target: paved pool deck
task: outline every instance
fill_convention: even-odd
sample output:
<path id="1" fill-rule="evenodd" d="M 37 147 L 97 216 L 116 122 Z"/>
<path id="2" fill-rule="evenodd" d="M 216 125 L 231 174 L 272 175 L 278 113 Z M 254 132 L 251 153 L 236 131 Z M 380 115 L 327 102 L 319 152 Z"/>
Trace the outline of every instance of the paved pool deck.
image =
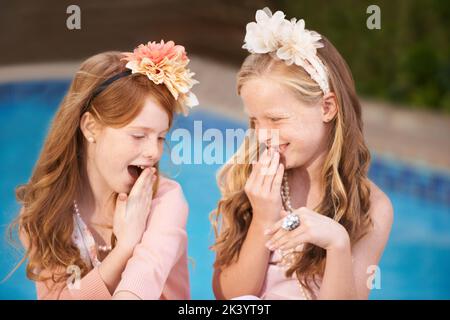
<path id="1" fill-rule="evenodd" d="M 407 109 L 384 102 L 375 101 L 362 98 L 364 128 L 366 140 L 370 149 L 378 155 L 399 160 L 414 165 L 430 167 L 450 173 L 450 116 L 427 111 Z M 196 73 L 195 78 L 201 82 L 194 89 L 202 106 L 198 108 L 207 110 L 235 120 L 246 121 L 246 117 L 243 111 L 241 99 L 236 95 L 236 75 L 238 70 L 236 66 L 227 64 L 199 56 L 191 56 L 190 69 Z M 73 77 L 81 61 L 66 62 L 0 66 L 0 83 L 28 80 L 49 79 L 65 79 Z"/>

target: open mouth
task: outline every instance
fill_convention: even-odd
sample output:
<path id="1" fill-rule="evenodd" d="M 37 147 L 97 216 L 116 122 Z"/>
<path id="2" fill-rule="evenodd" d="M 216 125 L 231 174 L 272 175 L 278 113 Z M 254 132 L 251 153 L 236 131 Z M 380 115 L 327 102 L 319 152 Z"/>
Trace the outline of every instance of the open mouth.
<path id="1" fill-rule="evenodd" d="M 146 167 L 142 166 L 134 165 L 129 165 L 127 168 L 129 173 L 133 179 L 134 178 L 136 181 L 142 172 Z"/>

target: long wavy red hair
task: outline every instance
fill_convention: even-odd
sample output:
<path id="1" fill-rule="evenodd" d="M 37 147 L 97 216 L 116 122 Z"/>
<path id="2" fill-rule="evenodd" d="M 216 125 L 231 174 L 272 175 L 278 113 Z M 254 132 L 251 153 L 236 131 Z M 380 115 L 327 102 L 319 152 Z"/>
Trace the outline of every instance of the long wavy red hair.
<path id="1" fill-rule="evenodd" d="M 180 106 L 164 85 L 156 85 L 145 76 L 140 74 L 134 74 L 118 79 L 111 84 L 88 104 L 93 91 L 106 79 L 125 70 L 125 62 L 120 60 L 124 57 L 120 52 L 111 51 L 95 55 L 84 61 L 75 76 L 53 120 L 39 157 L 28 182 L 16 188 L 16 197 L 22 208 L 20 213 L 10 226 L 10 237 L 14 239 L 14 234 L 19 233 L 26 250 L 24 257 L 15 269 L 28 258 L 26 270 L 28 278 L 37 281 L 43 281 L 51 278 L 53 282 L 58 283 L 68 278 L 66 270 L 69 265 L 76 265 L 80 267 L 82 276 L 88 272 L 89 268 L 81 258 L 79 250 L 72 242 L 73 222 L 73 199 L 80 190 L 85 164 L 86 151 L 84 138 L 80 128 L 80 118 L 86 112 L 90 112 L 101 125 L 118 128 L 127 125 L 140 113 L 147 97 L 151 96 L 162 106 L 169 116 L 169 125 L 172 124 L 174 113 L 180 111 Z M 110 195 L 116 199 L 117 194 Z M 43 270 L 51 272 L 43 274 Z"/>

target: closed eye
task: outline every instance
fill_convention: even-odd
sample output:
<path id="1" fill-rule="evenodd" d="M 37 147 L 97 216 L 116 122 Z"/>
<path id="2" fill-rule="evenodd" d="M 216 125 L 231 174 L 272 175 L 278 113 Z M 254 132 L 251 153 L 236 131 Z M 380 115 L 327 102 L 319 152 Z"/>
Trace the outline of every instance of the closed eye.
<path id="1" fill-rule="evenodd" d="M 278 118 L 272 117 L 268 119 L 271 120 L 269 121 L 276 122 L 281 120 L 284 118 Z"/>
<path id="2" fill-rule="evenodd" d="M 132 137 L 137 140 L 139 140 L 145 138 L 145 135 L 143 135 L 133 134 Z"/>

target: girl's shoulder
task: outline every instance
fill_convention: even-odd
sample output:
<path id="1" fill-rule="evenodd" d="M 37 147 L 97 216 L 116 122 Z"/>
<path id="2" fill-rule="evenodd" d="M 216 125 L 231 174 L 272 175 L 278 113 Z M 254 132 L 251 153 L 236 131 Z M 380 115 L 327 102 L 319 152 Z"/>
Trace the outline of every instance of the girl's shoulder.
<path id="1" fill-rule="evenodd" d="M 181 185 L 176 181 L 160 175 L 159 178 L 158 187 L 157 192 L 153 200 L 161 199 L 175 201 L 180 201 L 187 204 L 184 195 Z"/>
<path id="2" fill-rule="evenodd" d="M 392 204 L 388 196 L 373 182 L 369 180 L 370 184 L 370 206 L 369 213 L 374 223 L 376 223 L 379 225 L 390 226 L 392 225 L 394 212 Z"/>
<path id="3" fill-rule="evenodd" d="M 160 175 L 159 179 L 157 192 L 152 201 L 152 213 L 148 216 L 153 222 L 157 221 L 165 225 L 177 226 L 182 228 L 186 227 L 187 220 L 189 213 L 189 207 L 183 193 L 181 185 L 176 181 Z"/>
<path id="4" fill-rule="evenodd" d="M 182 192 L 182 188 L 180 184 L 176 181 L 160 174 L 159 179 L 158 190 L 157 194 L 161 195 L 174 190 L 178 190 Z"/>

